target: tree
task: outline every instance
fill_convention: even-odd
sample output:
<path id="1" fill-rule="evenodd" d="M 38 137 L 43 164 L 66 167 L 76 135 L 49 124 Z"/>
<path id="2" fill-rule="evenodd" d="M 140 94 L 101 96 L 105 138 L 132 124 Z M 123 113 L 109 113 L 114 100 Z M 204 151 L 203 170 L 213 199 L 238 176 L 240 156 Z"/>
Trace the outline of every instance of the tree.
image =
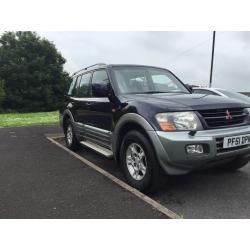
<path id="1" fill-rule="evenodd" d="M 5 32 L 0 38 L 0 79 L 5 80 L 5 90 L 6 96 L 3 105 L 4 108 L 20 111 L 49 111 L 58 109 L 62 101 L 62 98 L 66 90 L 67 83 L 69 80 L 69 75 L 62 69 L 65 61 L 60 52 L 58 52 L 54 44 L 46 39 L 40 37 L 34 32 Z"/>
<path id="2" fill-rule="evenodd" d="M 5 91 L 5 87 L 4 89 L 5 84 L 3 80 L 0 79 L 0 112 L 2 108 L 1 104 L 3 103 L 3 102 L 6 96 Z"/>

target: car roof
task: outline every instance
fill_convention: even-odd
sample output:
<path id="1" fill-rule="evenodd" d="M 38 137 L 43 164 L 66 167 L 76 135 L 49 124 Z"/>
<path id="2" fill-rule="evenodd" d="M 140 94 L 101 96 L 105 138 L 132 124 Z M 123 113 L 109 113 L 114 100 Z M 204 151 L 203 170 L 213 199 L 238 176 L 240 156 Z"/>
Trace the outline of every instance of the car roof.
<path id="1" fill-rule="evenodd" d="M 113 67 L 145 67 L 156 68 L 161 69 L 168 70 L 168 69 L 161 67 L 149 65 L 132 64 L 131 64 L 110 64 L 106 66 Z"/>
<path id="2" fill-rule="evenodd" d="M 133 64 L 112 64 L 99 63 L 89 66 L 77 71 L 78 72 L 73 73 L 72 77 L 74 77 L 80 74 L 99 69 L 102 69 L 116 67 L 147 67 L 159 69 L 163 69 L 169 71 L 168 69 L 161 67 L 145 65 Z"/>

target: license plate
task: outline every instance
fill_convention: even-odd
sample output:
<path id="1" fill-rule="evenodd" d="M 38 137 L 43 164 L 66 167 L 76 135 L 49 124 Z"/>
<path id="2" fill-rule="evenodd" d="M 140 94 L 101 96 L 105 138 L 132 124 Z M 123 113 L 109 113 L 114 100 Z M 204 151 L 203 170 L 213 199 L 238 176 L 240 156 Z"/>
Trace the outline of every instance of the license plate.
<path id="1" fill-rule="evenodd" d="M 250 144 L 250 135 L 238 135 L 240 136 L 229 137 L 225 137 L 223 141 L 223 148 L 228 148 L 240 146 Z"/>

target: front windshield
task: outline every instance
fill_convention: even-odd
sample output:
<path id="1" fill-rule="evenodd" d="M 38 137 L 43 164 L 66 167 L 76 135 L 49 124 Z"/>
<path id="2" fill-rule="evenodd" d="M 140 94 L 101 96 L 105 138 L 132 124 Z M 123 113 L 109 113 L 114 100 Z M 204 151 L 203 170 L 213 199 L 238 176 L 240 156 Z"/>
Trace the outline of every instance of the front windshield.
<path id="1" fill-rule="evenodd" d="M 122 94 L 147 94 L 168 93 L 190 93 L 176 77 L 172 74 L 166 70 L 147 67 L 123 66 L 114 66 L 114 72 L 115 76 L 119 89 Z"/>
<path id="2" fill-rule="evenodd" d="M 247 96 L 242 94 L 230 91 L 224 90 L 219 90 L 220 92 L 224 94 L 230 98 L 232 98 L 243 101 L 243 102 L 250 103 L 250 97 Z"/>

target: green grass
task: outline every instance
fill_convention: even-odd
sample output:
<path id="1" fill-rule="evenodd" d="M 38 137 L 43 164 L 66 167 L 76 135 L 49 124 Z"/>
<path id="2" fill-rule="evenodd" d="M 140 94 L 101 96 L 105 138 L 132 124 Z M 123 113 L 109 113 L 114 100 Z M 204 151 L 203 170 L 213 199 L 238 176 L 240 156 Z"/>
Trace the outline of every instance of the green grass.
<path id="1" fill-rule="evenodd" d="M 59 115 L 58 111 L 54 111 L 56 112 L 47 112 L 27 113 L 18 113 L 4 114 L 0 114 L 0 127 L 23 126 L 26 125 L 39 125 L 54 124 L 58 124 L 59 122 Z"/>

